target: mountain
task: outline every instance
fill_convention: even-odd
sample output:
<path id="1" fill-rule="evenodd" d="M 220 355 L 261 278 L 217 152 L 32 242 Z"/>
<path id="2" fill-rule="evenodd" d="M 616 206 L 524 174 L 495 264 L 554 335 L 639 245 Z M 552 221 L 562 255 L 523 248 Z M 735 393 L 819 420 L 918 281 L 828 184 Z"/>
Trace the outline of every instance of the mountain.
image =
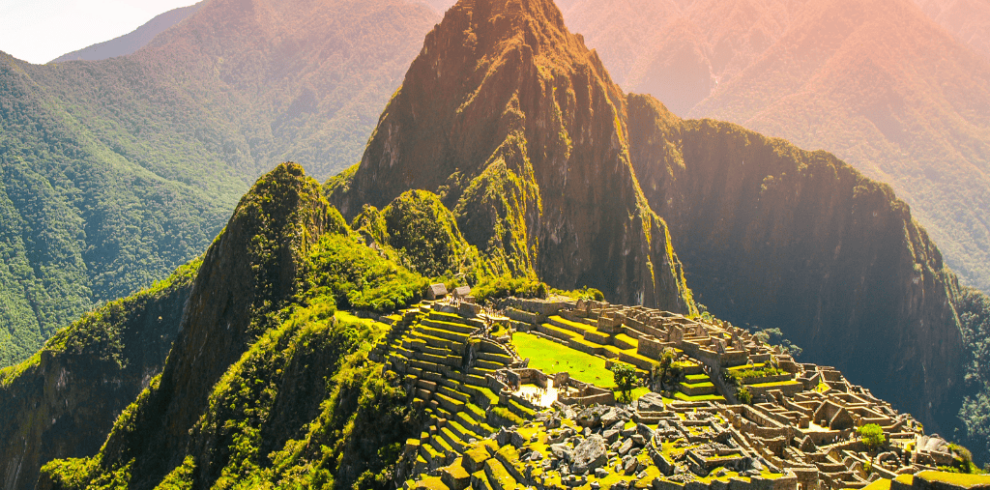
<path id="1" fill-rule="evenodd" d="M 691 112 L 738 122 L 771 135 L 784 137 L 804 147 L 829 149 L 860 168 L 867 175 L 890 183 L 909 204 L 946 254 L 948 263 L 970 285 L 987 290 L 986 276 L 990 266 L 990 226 L 986 218 L 990 205 L 990 118 L 990 65 L 957 42 L 910 2 L 890 1 L 868 3 L 829 1 L 807 9 L 775 46 L 738 78 L 725 84 Z"/>
<path id="2" fill-rule="evenodd" d="M 720 316 L 736 323 L 780 329 L 815 362 L 835 365 L 850 377 L 919 417 L 929 427 L 942 433 L 955 427 L 966 388 L 967 357 L 957 305 L 961 288 L 932 239 L 890 187 L 875 182 L 828 153 L 810 153 L 730 124 L 681 120 L 650 97 L 622 94 L 578 36 L 569 34 L 556 10 L 542 3 L 506 2 L 511 15 L 495 16 L 489 9 L 504 2 L 479 1 L 456 4 L 427 38 L 422 55 L 413 62 L 402 86 L 385 111 L 360 164 L 327 183 L 328 199 L 350 220 L 366 205 L 380 207 L 410 188 L 434 191 L 456 215 L 460 232 L 483 254 L 530 265 L 538 278 L 558 287 L 596 286 L 611 301 L 669 308 L 671 304 L 640 297 L 626 284 L 637 277 L 610 261 L 617 243 L 632 242 L 629 231 L 608 228 L 634 217 L 631 204 L 621 211 L 612 210 L 627 194 L 615 176 L 633 181 L 637 208 L 640 194 L 669 230 L 676 271 L 683 270 L 697 299 Z M 666 261 L 647 254 L 652 265 Z"/>
<path id="3" fill-rule="evenodd" d="M 890 183 L 939 245 L 949 266 L 969 285 L 990 291 L 990 226 L 985 218 L 988 214 L 990 115 L 990 62 L 980 53 L 987 8 L 985 2 L 918 1 L 925 11 L 909 0 L 807 2 L 800 0 L 748 0 L 741 2 L 611 0 L 607 2 L 569 0 L 561 4 L 566 19 L 599 53 L 618 83 L 628 90 L 652 94 L 680 116 L 723 119 L 769 135 L 784 138 L 804 147 L 829 150 L 873 179 Z M 946 27 L 941 28 L 926 12 Z"/>
<path id="4" fill-rule="evenodd" d="M 127 466 L 114 480 L 132 488 L 155 487 L 160 481 L 195 475 L 198 485 L 228 485 L 251 473 L 261 455 L 283 447 L 312 421 L 344 461 L 333 477 L 342 482 L 356 482 L 368 468 L 380 471 L 382 463 L 398 454 L 392 449 L 378 450 L 404 440 L 403 416 L 409 412 L 397 409 L 397 390 L 386 384 L 380 364 L 368 362 L 368 348 L 386 332 L 383 324 L 335 312 L 337 304 L 367 308 L 353 292 L 379 296 L 395 295 L 402 308 L 421 295 L 426 280 L 389 261 L 364 244 L 322 196 L 319 184 L 294 164 L 283 164 L 259 180 L 242 199 L 226 227 L 203 258 L 190 288 L 184 289 L 186 307 L 177 325 L 165 320 L 179 332 L 162 370 L 156 373 L 139 397 L 117 417 L 110 434 L 92 461 L 96 465 L 76 466 L 81 460 L 71 458 L 50 463 L 39 485 L 73 484 L 58 477 L 51 481 L 52 468 L 80 468 L 77 483 L 96 476 L 104 468 Z M 35 483 L 26 478 L 10 480 L 12 464 L 5 464 L 7 488 L 31 488 Z M 27 369 L 26 374 L 6 372 L 5 381 L 13 387 L 38 377 Z M 251 453 L 231 453 L 228 445 L 235 440 L 252 447 Z M 127 300 L 120 305 L 134 315 L 141 315 L 142 307 Z M 65 332 L 65 337 L 81 337 L 82 325 L 74 325 Z M 242 437 L 252 432 L 261 439 L 249 442 Z M 49 431 L 48 437 L 61 442 L 63 435 Z M 54 338 L 43 353 L 56 349 Z M 58 457 L 75 456 L 64 449 Z M 400 291 L 411 286 L 410 296 Z"/>
<path id="5" fill-rule="evenodd" d="M 862 383 L 879 396 L 909 410 L 940 434 L 957 425 L 956 417 L 963 395 L 966 351 L 956 305 L 961 291 L 954 274 L 946 267 L 935 244 L 913 218 L 909 207 L 886 185 L 873 182 L 829 153 L 801 151 L 783 140 L 770 139 L 725 122 L 680 120 L 650 97 L 630 95 L 630 137 L 634 167 L 653 209 L 670 225 L 675 250 L 681 251 L 688 279 L 698 299 L 721 317 L 738 323 L 780 328 L 787 338 L 805 349 L 801 359 L 839 367 L 849 379 Z"/>
<path id="6" fill-rule="evenodd" d="M 97 452 L 119 413 L 130 404 L 161 370 L 179 330 L 179 324 L 200 262 L 195 261 L 179 269 L 168 279 L 130 297 L 110 303 L 87 315 L 51 338 L 42 350 L 15 368 L 0 371 L 0 459 L 3 463 L 4 488 L 33 488 L 42 464 L 58 458 L 91 456 Z"/>
<path id="7" fill-rule="evenodd" d="M 596 55 L 585 48 L 580 38 L 569 33 L 557 8 L 547 1 L 528 4 L 477 1 L 461 3 L 448 11 L 442 24 L 427 36 L 422 53 L 412 64 L 399 91 L 386 108 L 360 163 L 327 186 L 330 200 L 350 220 L 366 205 L 381 207 L 408 190 L 423 189 L 438 194 L 445 205 L 454 212 L 463 237 L 491 261 L 494 271 L 516 275 L 533 275 L 557 287 L 572 289 L 587 285 L 599 289 L 615 301 L 645 304 L 675 311 L 692 311 L 693 305 L 665 225 L 648 207 L 629 161 L 624 95 L 608 76 Z M 499 16 L 491 9 L 504 7 L 508 15 Z"/>
<path id="8" fill-rule="evenodd" d="M 250 183 L 275 162 L 292 158 L 307 163 L 317 176 L 326 177 L 358 161 L 366 137 L 417 50 L 417 43 L 437 18 L 427 7 L 399 0 L 250 1 L 213 0 L 203 3 L 195 13 L 131 55 L 96 62 L 78 61 L 36 67 L 4 55 L 0 59 L 0 251 L 4 258 L 0 276 L 0 367 L 28 358 L 58 327 L 65 326 L 94 306 L 144 288 L 201 253 L 221 229 L 223 221 Z"/>
<path id="9" fill-rule="evenodd" d="M 51 62 L 55 63 L 84 60 L 96 61 L 128 55 L 137 51 L 152 41 L 156 36 L 194 14 L 203 4 L 202 2 L 194 5 L 174 9 L 159 15 L 130 33 L 111 40 L 96 44 L 61 56 Z"/>
<path id="10" fill-rule="evenodd" d="M 957 40 L 990 60 L 990 4 L 977 0 L 915 0 L 927 15 L 947 29 Z"/>
<path id="11" fill-rule="evenodd" d="M 480 323 L 450 323 L 457 315 L 411 306 L 434 280 L 510 292 L 509 281 L 551 279 L 561 285 L 600 286 L 612 301 L 628 299 L 697 316 L 688 280 L 707 301 L 735 315 L 762 315 L 763 325 L 802 334 L 808 351 L 824 357 L 828 348 L 852 378 L 895 396 L 895 408 L 916 410 L 930 432 L 959 410 L 966 354 L 962 336 L 990 328 L 967 315 L 990 303 L 982 294 L 963 294 L 933 243 L 889 187 L 870 180 L 826 152 L 809 152 L 728 123 L 681 120 L 652 97 L 623 93 L 549 0 L 461 0 L 431 33 L 374 131 L 360 163 L 320 185 L 295 164 L 281 164 L 256 182 L 201 260 L 163 369 L 118 417 L 97 454 L 48 462 L 41 469 L 38 488 L 199 488 L 272 485 L 386 489 L 405 479 L 400 457 L 421 473 L 452 462 L 469 430 L 504 425 L 536 415 L 486 389 L 466 394 L 455 382 L 489 383 L 470 363 L 504 366 L 512 354 L 470 335 Z M 595 336 L 586 323 L 553 318 L 578 350 L 594 345 L 566 332 Z M 12 387 L 39 375 L 30 361 L 3 372 L 3 384 Z M 451 413 L 478 398 L 497 406 L 455 420 Z M 918 428 L 887 405 L 875 414 L 901 428 Z M 410 336 L 408 320 L 424 319 L 429 311 L 429 338 Z M 500 447 L 535 439 L 502 432 Z M 835 399 L 876 399 L 858 388 Z M 443 455 L 418 445 L 433 433 Z M 86 324 L 76 324 L 59 338 L 82 337 Z M 497 448 L 506 463 L 514 468 L 519 454 Z M 816 367 L 815 391 L 831 389 Z M 384 348 L 396 352 L 387 365 L 381 361 Z M 391 369 L 401 365 L 411 369 L 405 379 Z M 336 308 L 362 310 L 363 320 Z M 6 482 L 14 465 L 3 461 Z M 804 368 L 779 356 L 792 370 Z M 469 473 L 453 476 L 469 485 Z M 547 296 L 546 284 L 533 293 Z"/>

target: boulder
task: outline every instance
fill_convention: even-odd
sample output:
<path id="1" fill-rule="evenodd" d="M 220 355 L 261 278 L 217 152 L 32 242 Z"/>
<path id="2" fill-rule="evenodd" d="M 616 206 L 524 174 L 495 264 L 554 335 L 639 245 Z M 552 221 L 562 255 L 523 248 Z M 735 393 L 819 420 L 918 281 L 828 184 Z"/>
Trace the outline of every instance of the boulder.
<path id="1" fill-rule="evenodd" d="M 599 435 L 593 435 L 583 441 L 574 449 L 573 453 L 571 469 L 574 474 L 582 474 L 600 467 L 607 462 L 605 440 Z"/>
<path id="2" fill-rule="evenodd" d="M 648 426 L 644 424 L 637 424 L 636 428 L 638 435 L 642 436 L 647 441 L 653 438 L 655 433 L 653 429 Z"/>
<path id="3" fill-rule="evenodd" d="M 582 411 L 577 415 L 576 422 L 583 427 L 596 427 L 600 425 L 602 416 L 608 411 L 608 408 L 600 406 L 593 406 Z"/>
<path id="4" fill-rule="evenodd" d="M 551 453 L 558 459 L 567 462 L 571 461 L 573 454 L 573 450 L 567 446 L 563 444 L 554 444 L 550 446 Z"/>
<path id="5" fill-rule="evenodd" d="M 607 442 L 611 444 L 617 441 L 619 436 L 619 431 L 612 429 L 604 431 L 602 435 Z"/>
<path id="6" fill-rule="evenodd" d="M 665 410 L 665 406 L 661 395 L 657 393 L 651 392 L 642 396 L 638 401 L 636 407 L 638 411 L 645 412 L 657 412 Z"/>
<path id="7" fill-rule="evenodd" d="M 621 421 L 620 416 L 618 412 L 615 408 L 611 408 L 601 416 L 600 421 L 601 425 L 605 427 L 609 427 Z"/>
<path id="8" fill-rule="evenodd" d="M 632 439 L 625 439 L 619 447 L 617 452 L 621 455 L 626 455 L 633 447 L 633 443 Z"/>

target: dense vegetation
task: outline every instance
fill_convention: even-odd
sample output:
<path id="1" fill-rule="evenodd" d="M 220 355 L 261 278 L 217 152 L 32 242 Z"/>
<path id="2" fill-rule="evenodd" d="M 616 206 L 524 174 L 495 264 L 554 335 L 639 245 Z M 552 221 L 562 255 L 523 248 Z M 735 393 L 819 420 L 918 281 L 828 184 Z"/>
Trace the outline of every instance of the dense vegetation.
<path id="1" fill-rule="evenodd" d="M 151 488 L 161 483 L 184 488 L 195 483 L 224 489 L 277 481 L 287 486 L 312 485 L 336 488 L 386 488 L 413 416 L 396 379 L 385 379 L 381 365 L 368 360 L 369 350 L 387 330 L 382 324 L 338 312 L 337 307 L 391 311 L 419 298 L 429 281 L 388 259 L 384 250 L 371 248 L 322 197 L 319 185 L 293 164 L 284 164 L 260 179 L 241 201 L 230 223 L 205 256 L 184 328 L 165 369 L 119 418 L 102 449 L 93 457 L 57 460 L 45 466 L 46 484 L 61 488 L 114 487 Z M 208 360 L 195 355 L 208 342 L 213 355 Z M 190 431 L 164 429 L 172 424 L 192 424 Z M 208 307 L 215 301 L 231 305 L 222 312 Z M 198 372 L 188 379 L 179 373 Z M 187 414 L 174 415 L 168 406 Z"/>
<path id="2" fill-rule="evenodd" d="M 75 61 L 35 67 L 0 53 L 0 258 L 0 367 L 29 358 L 50 335 L 93 307 L 137 291 L 204 251 L 251 182 L 278 161 L 301 160 L 323 178 L 356 161 L 378 115 L 436 16 L 427 7 L 398 0 L 378 0 L 367 2 L 261 2 L 257 8 L 270 8 L 285 15 L 254 16 L 230 2 L 211 2 L 133 55 L 96 62 Z"/>
<path id="3" fill-rule="evenodd" d="M 956 311 L 959 283 L 925 230 L 913 219 L 910 207 L 896 196 L 889 186 L 873 181 L 829 153 L 803 151 L 783 140 L 768 138 L 732 124 L 708 120 L 686 121 L 678 118 L 649 96 L 629 95 L 632 160 L 651 207 L 668 222 L 674 246 L 681 256 L 697 297 L 721 317 L 739 325 L 759 325 L 773 332 L 777 329 L 793 343 L 780 341 L 783 348 L 796 352 L 795 344 L 802 348 L 801 360 L 835 366 L 882 398 L 919 418 L 933 432 L 948 434 L 959 422 L 957 415 L 963 398 L 965 345 Z"/>
<path id="4" fill-rule="evenodd" d="M 281 165 L 258 180 L 203 258 L 175 341 L 161 374 L 147 380 L 147 388 L 119 417 L 98 453 L 49 462 L 42 475 L 41 488 L 163 488 L 267 486 L 376 489 L 388 486 L 407 429 L 416 426 L 399 384 L 369 355 L 385 327 L 338 311 L 347 308 L 384 312 L 410 305 L 430 282 L 470 283 L 483 301 L 509 294 L 542 297 L 555 293 L 541 279 L 569 287 L 594 286 L 570 294 L 696 312 L 674 244 L 688 257 L 686 269 L 719 316 L 780 328 L 816 355 L 854 373 L 873 372 L 862 380 L 887 379 L 900 404 L 935 402 L 917 415 L 942 422 L 952 406 L 962 367 L 954 363 L 964 352 L 962 339 L 952 337 L 954 281 L 934 246 L 889 188 L 866 179 L 825 152 L 807 153 L 728 124 L 680 121 L 650 98 L 623 95 L 576 36 L 569 35 L 549 3 L 531 1 L 509 15 L 487 16 L 456 7 L 435 32 L 381 121 L 362 163 L 321 187 L 294 164 Z M 93 331 L 56 337 L 67 351 L 96 356 L 114 370 L 132 366 L 122 352 L 135 343 L 121 340 L 112 304 L 106 316 L 84 321 Z M 219 161 L 195 169 L 205 175 L 226 165 L 250 167 L 248 135 L 219 126 L 192 145 L 209 155 L 214 143 L 226 149 Z M 975 439 L 987 429 L 983 347 L 973 350 L 972 390 L 963 414 Z M 972 337 L 987 338 L 985 297 L 973 294 L 970 307 L 959 309 Z M 614 379 L 604 367 L 578 355 L 563 361 L 589 367 L 583 375 Z M 31 369 L 32 361 L 3 375 L 4 384 L 14 385 Z M 928 372 L 943 385 L 909 386 L 918 371 Z M 891 352 L 905 352 L 908 374 L 894 369 Z M 531 350 L 534 358 L 557 344 L 533 340 Z M 856 336 L 890 340 L 888 347 Z M 147 167 L 166 173 L 151 157 Z M 403 176 L 382 183 L 377 175 Z"/>
<path id="5" fill-rule="evenodd" d="M 58 457 L 78 457 L 94 454 L 112 426 L 116 416 L 136 398 L 150 378 L 160 372 L 179 329 L 182 314 L 200 264 L 197 260 L 178 269 L 170 278 L 128 298 L 112 302 L 86 315 L 69 327 L 58 331 L 37 354 L 17 365 L 0 370 L 0 461 L 17 461 L 16 471 L 2 476 L 9 488 L 33 488 L 41 464 Z"/>
<path id="6" fill-rule="evenodd" d="M 465 273 L 480 265 L 477 250 L 468 245 L 461 234 L 452 212 L 447 209 L 436 195 L 428 191 L 414 190 L 405 193 L 393 200 L 382 212 L 382 218 L 387 229 L 387 244 L 399 253 L 399 258 L 404 265 L 427 276 L 452 276 Z"/>
<path id="7" fill-rule="evenodd" d="M 956 435 L 957 439 L 965 441 L 965 445 L 974 451 L 973 457 L 977 461 L 990 462 L 990 298 L 974 289 L 963 289 L 959 309 L 963 336 L 967 346 L 968 354 L 966 358 L 966 380 L 969 393 L 964 400 L 959 416 L 963 422 L 963 426 Z"/>
<path id="8" fill-rule="evenodd" d="M 364 244 L 357 241 L 354 236 L 332 234 L 322 236 L 311 257 L 312 276 L 311 280 L 314 287 L 308 294 L 315 299 L 328 296 L 333 297 L 336 305 L 342 308 L 386 313 L 408 305 L 421 297 L 428 284 L 429 280 L 381 256 Z"/>

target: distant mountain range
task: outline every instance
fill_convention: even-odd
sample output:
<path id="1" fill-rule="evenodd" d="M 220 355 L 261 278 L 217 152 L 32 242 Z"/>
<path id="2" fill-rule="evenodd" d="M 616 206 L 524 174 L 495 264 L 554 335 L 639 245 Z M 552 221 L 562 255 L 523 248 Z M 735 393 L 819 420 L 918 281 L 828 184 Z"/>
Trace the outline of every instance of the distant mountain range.
<path id="1" fill-rule="evenodd" d="M 984 56 L 986 59 L 990 60 L 990 3 L 982 0 L 916 0 L 926 14 L 943 26 L 958 40 Z"/>
<path id="2" fill-rule="evenodd" d="M 306 162 L 312 173 L 325 178 L 356 162 L 380 113 L 417 51 L 422 36 L 439 18 L 427 6 L 400 0 L 334 0 L 281 2 L 277 9 L 268 1 L 213 0 L 133 54 L 101 61 L 73 61 L 37 66 L 0 54 L 0 256 L 0 367 L 28 358 L 55 331 L 95 305 L 127 295 L 155 281 L 202 252 L 222 228 L 224 220 L 251 182 L 278 162 L 291 159 Z"/>
<path id="3" fill-rule="evenodd" d="M 63 55 L 55 59 L 52 63 L 83 60 L 90 61 L 97 61 L 127 55 L 137 51 L 152 41 L 156 36 L 197 12 L 204 2 L 193 5 L 179 8 L 160 14 L 134 31 L 123 36 Z"/>

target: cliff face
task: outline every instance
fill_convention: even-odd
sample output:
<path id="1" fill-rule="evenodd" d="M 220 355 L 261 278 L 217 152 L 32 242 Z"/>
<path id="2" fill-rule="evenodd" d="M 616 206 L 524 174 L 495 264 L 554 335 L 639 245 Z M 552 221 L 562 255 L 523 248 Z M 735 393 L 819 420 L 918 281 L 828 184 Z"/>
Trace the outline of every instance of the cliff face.
<path id="1" fill-rule="evenodd" d="M 937 248 L 888 186 L 871 181 L 827 152 L 804 152 L 781 140 L 769 139 L 734 125 L 709 121 L 682 121 L 649 96 L 629 96 L 631 158 L 652 208 L 670 224 L 674 245 L 680 252 L 699 301 L 733 322 L 781 328 L 787 338 L 805 349 L 803 359 L 839 367 L 849 378 L 925 421 L 931 431 L 951 428 L 961 400 L 964 348 L 954 307 L 958 286 L 955 276 L 945 266 Z"/>
<path id="2" fill-rule="evenodd" d="M 0 481 L 5 489 L 32 489 L 37 481 L 40 467 L 53 459 L 91 456 L 96 454 L 118 415 L 161 370 L 178 329 L 199 263 L 195 262 L 182 268 L 167 280 L 130 298 L 109 304 L 87 315 L 70 327 L 57 333 L 38 354 L 21 364 L 0 372 Z"/>
<path id="3" fill-rule="evenodd" d="M 504 259 L 506 272 L 536 275 L 554 286 L 570 288 L 586 285 L 602 289 L 610 299 L 687 312 L 693 307 L 675 254 L 671 251 L 665 225 L 648 209 L 629 161 L 624 95 L 609 78 L 596 54 L 587 50 L 581 38 L 568 32 L 556 7 L 550 1 L 480 0 L 460 2 L 448 11 L 442 24 L 428 35 L 422 51 L 408 72 L 402 87 L 386 109 L 358 167 L 330 185 L 330 198 L 347 218 L 356 215 L 365 203 L 381 208 L 408 189 L 435 191 L 458 216 L 458 223 L 467 240 L 489 257 Z"/>

